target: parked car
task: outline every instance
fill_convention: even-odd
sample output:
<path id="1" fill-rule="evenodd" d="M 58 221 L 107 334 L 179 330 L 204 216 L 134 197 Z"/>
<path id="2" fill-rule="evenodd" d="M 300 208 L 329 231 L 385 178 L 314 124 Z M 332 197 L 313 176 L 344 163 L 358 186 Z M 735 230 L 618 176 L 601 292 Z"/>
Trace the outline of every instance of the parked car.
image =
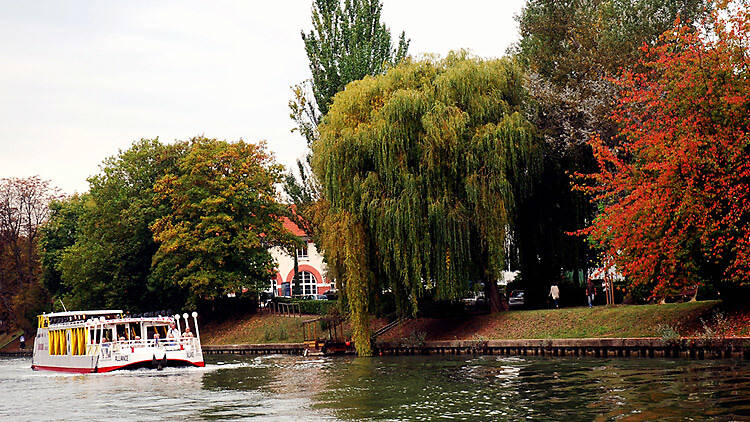
<path id="1" fill-rule="evenodd" d="M 525 290 L 515 290 L 511 292 L 509 297 L 508 304 L 511 307 L 525 307 Z"/>
<path id="2" fill-rule="evenodd" d="M 464 306 L 468 308 L 473 307 L 479 307 L 486 306 L 487 302 L 483 292 L 473 292 L 472 296 L 462 299 Z"/>
<path id="3" fill-rule="evenodd" d="M 326 295 L 322 294 L 310 294 L 312 295 L 307 295 L 303 298 L 306 300 L 328 300 L 328 298 Z"/>

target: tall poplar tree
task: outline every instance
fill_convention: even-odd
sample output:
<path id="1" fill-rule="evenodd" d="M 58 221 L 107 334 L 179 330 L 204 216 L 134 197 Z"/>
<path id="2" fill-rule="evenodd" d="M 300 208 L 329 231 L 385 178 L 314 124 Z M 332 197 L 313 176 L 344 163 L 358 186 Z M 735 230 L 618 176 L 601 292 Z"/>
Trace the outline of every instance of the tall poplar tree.
<path id="1" fill-rule="evenodd" d="M 469 280 L 483 281 L 493 309 L 498 310 L 500 306 L 496 283 L 504 267 L 506 238 L 514 223 L 515 202 L 527 191 L 539 151 L 532 128 L 521 112 L 523 94 L 520 69 L 507 59 L 485 61 L 454 52 L 447 59 L 403 63 L 385 74 L 353 83 L 337 96 L 321 127 L 320 138 L 313 144 L 314 168 L 320 181 L 328 209 L 322 231 L 322 245 L 332 269 L 343 283 L 354 328 L 355 344 L 360 355 L 370 353 L 370 343 L 367 316 L 370 294 L 387 289 L 394 293 L 401 312 L 416 314 L 418 298 L 428 291 L 439 299 L 457 299 L 468 290 Z"/>
<path id="2" fill-rule="evenodd" d="M 343 4 L 338 0 L 315 0 L 312 5 L 312 21 L 313 29 L 306 33 L 301 32 L 312 78 L 306 82 L 293 87 L 294 98 L 290 101 L 291 117 L 298 126 L 297 128 L 310 144 L 317 136 L 317 127 L 322 116 L 327 113 L 336 93 L 341 92 L 349 82 L 361 79 L 368 75 L 377 75 L 382 73 L 390 66 L 399 62 L 406 56 L 409 44 L 403 31 L 396 46 L 393 42 L 390 31 L 381 20 L 382 3 L 378 0 L 345 0 Z"/>
<path id="3" fill-rule="evenodd" d="M 382 74 L 387 69 L 402 60 L 407 54 L 409 43 L 403 31 L 396 44 L 392 38 L 390 30 L 381 20 L 382 3 L 378 0 L 345 0 L 342 5 L 341 0 L 315 0 L 312 4 L 311 20 L 313 29 L 301 32 L 312 78 L 292 87 L 293 97 L 289 102 L 290 116 L 296 126 L 292 131 L 298 131 L 306 140 L 309 147 L 318 136 L 318 126 L 322 117 L 327 113 L 335 95 L 350 82 L 362 79 L 366 76 Z M 319 184 L 310 168 L 311 157 L 309 151 L 305 158 L 297 161 L 297 168 L 287 173 L 284 179 L 284 189 L 287 197 L 296 207 L 291 219 L 312 238 L 317 241 L 316 216 L 321 214 Z M 294 284 L 299 283 L 295 273 Z"/>

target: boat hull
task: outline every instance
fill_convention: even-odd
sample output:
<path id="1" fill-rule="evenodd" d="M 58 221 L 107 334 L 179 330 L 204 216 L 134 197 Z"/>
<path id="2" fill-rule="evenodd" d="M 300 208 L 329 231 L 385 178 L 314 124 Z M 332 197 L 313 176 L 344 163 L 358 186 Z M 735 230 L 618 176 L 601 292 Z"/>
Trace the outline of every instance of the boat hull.
<path id="1" fill-rule="evenodd" d="M 49 371 L 71 373 L 103 373 L 118 370 L 130 370 L 144 368 L 152 368 L 157 369 L 160 367 L 187 367 L 191 366 L 198 367 L 204 367 L 205 363 L 201 361 L 191 361 L 175 359 L 167 360 L 165 365 L 163 360 L 155 367 L 152 359 L 129 363 L 124 365 L 118 365 L 103 367 L 69 367 L 59 366 L 37 365 L 32 365 L 32 370 L 45 371 Z"/>

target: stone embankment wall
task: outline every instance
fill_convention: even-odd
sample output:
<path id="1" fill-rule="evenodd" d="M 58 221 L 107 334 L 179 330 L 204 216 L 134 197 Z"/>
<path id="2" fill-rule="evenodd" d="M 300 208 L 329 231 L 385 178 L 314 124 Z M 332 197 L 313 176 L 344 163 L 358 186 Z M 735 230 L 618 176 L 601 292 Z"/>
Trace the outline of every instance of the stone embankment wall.
<path id="1" fill-rule="evenodd" d="M 377 345 L 376 354 L 385 355 L 412 354 L 474 354 L 497 355 L 571 356 L 618 357 L 662 357 L 700 359 L 711 358 L 731 358 L 750 359 L 750 336 L 739 338 L 715 339 L 684 338 L 673 341 L 666 341 L 660 338 L 609 338 L 497 340 L 445 341 L 428 341 L 421 345 L 406 345 L 395 343 L 381 343 Z"/>
<path id="2" fill-rule="evenodd" d="M 750 337 L 721 339 L 684 338 L 674 341 L 666 341 L 660 338 L 600 338 L 578 339 L 541 339 L 511 340 L 429 341 L 416 345 L 383 342 L 377 343 L 374 351 L 376 355 L 403 355 L 436 354 L 453 355 L 466 354 L 501 355 L 622 357 L 662 357 L 695 359 L 718 358 L 736 358 L 750 360 Z M 202 347 L 206 354 L 303 354 L 307 347 L 305 343 L 271 344 L 207 345 Z"/>

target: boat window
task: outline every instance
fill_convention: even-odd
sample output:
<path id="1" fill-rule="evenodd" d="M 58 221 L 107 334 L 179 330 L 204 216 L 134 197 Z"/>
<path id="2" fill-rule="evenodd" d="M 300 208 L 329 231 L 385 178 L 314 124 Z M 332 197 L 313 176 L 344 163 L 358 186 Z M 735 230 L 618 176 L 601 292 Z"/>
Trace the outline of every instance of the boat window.
<path id="1" fill-rule="evenodd" d="M 134 324 L 128 324 L 129 333 L 130 337 L 129 336 L 130 340 L 133 340 L 141 338 L 141 328 L 140 324 L 132 323 Z"/>
<path id="2" fill-rule="evenodd" d="M 128 337 L 127 329 L 126 324 L 117 324 L 115 327 L 116 339 L 119 340 L 126 340 Z"/>
<path id="3" fill-rule="evenodd" d="M 108 343 L 112 341 L 112 332 L 111 328 L 107 327 L 105 327 L 103 331 L 103 335 L 102 340 L 101 338 L 102 343 Z"/>

